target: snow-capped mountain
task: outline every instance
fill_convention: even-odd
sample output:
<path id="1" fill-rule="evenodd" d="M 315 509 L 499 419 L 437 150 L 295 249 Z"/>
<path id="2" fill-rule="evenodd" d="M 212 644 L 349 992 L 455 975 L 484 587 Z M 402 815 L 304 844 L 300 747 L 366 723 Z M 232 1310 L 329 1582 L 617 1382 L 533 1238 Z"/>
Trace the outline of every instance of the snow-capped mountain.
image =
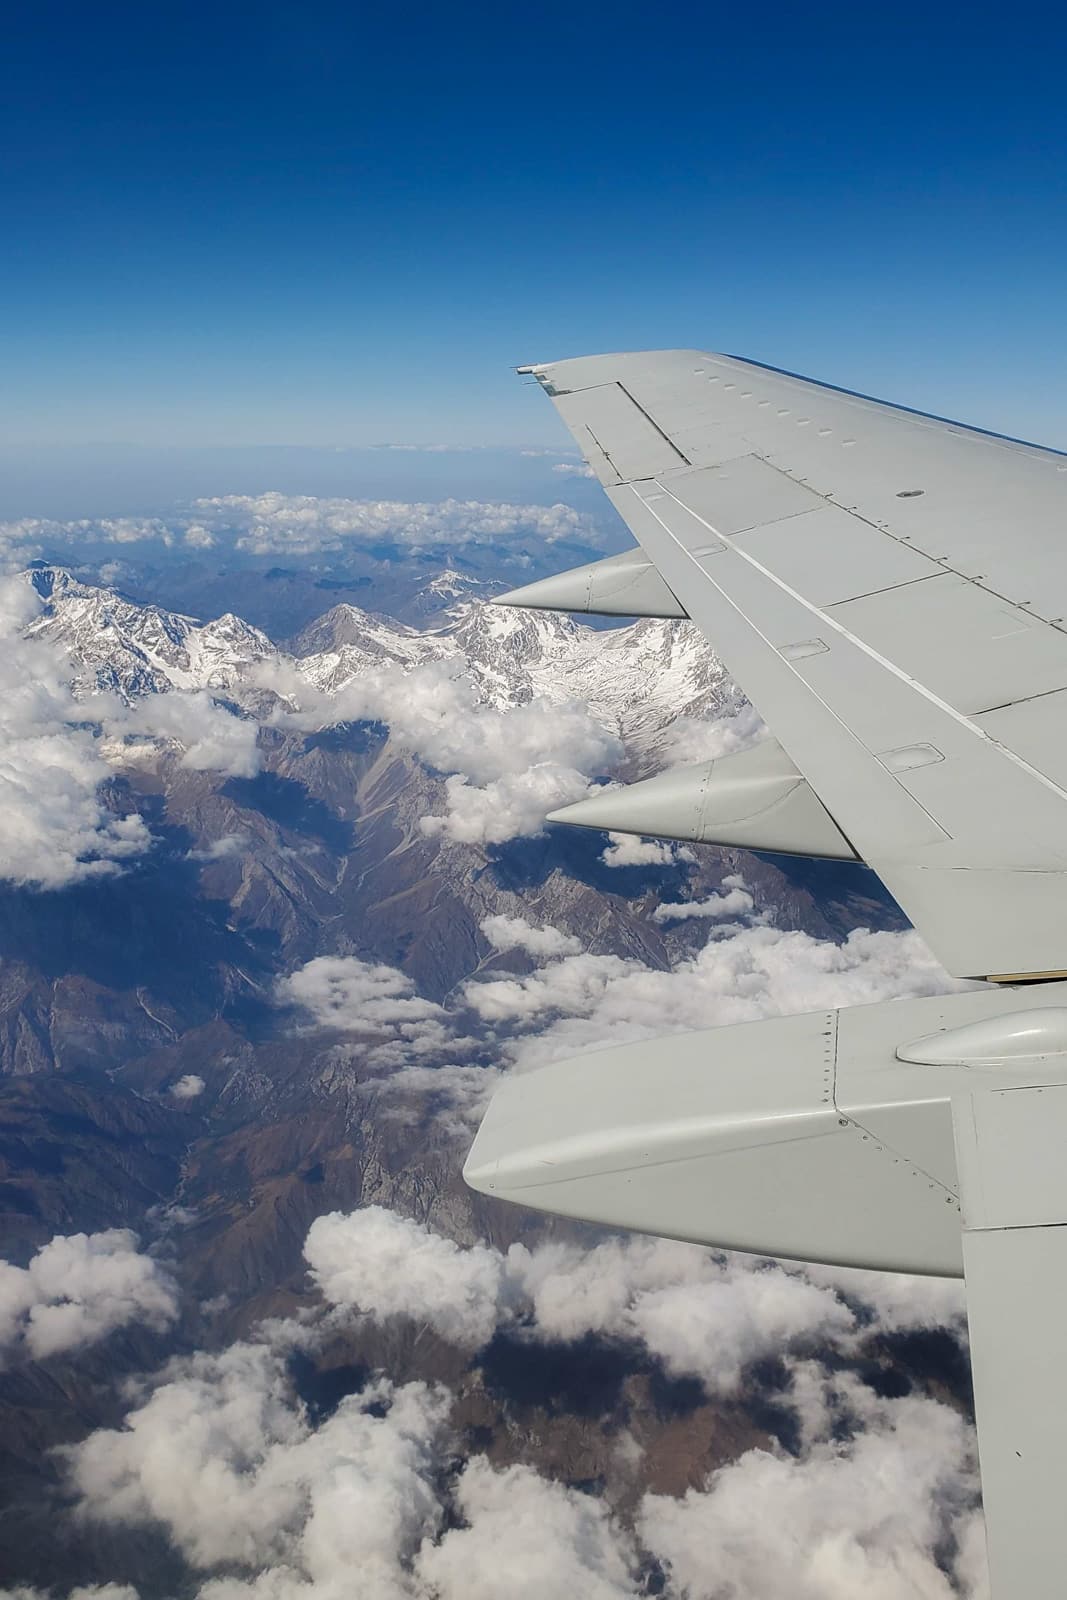
<path id="1" fill-rule="evenodd" d="M 647 618 L 612 630 L 598 630 L 564 615 L 499 607 L 464 598 L 472 584 L 457 573 L 441 573 L 438 594 L 458 597 L 442 622 L 420 629 L 347 603 L 332 608 L 294 640 L 291 655 L 232 613 L 206 623 L 154 605 L 138 606 L 111 590 L 83 584 L 62 569 L 47 566 L 26 574 L 45 605 L 28 634 L 60 644 L 70 655 L 76 688 L 82 693 L 109 688 L 131 701 L 156 691 L 207 689 L 240 699 L 254 667 L 269 660 L 287 661 L 317 689 L 333 696 L 364 674 L 391 667 L 405 671 L 440 662 L 469 677 L 482 703 L 501 710 L 540 698 L 554 704 L 577 700 L 622 740 L 630 754 L 651 764 L 666 747 L 675 721 L 733 714 L 744 704 L 737 688 L 697 630 L 690 625 Z"/>
<path id="2" fill-rule="evenodd" d="M 193 618 L 152 605 L 135 605 L 111 590 L 81 583 L 63 569 L 50 566 L 32 568 L 24 577 L 44 603 L 40 614 L 27 629 L 27 635 L 58 643 L 70 656 L 76 693 L 112 690 L 128 701 L 171 689 L 232 690 L 255 662 L 277 653 L 268 637 L 230 612 L 203 625 Z"/>
<path id="3" fill-rule="evenodd" d="M 597 630 L 561 614 L 496 607 L 475 601 L 457 604 L 445 625 L 423 631 L 346 605 L 337 607 L 301 636 L 296 668 L 318 688 L 334 695 L 362 674 L 392 664 L 408 669 L 443 661 L 469 676 L 484 703 L 500 710 L 541 698 L 551 703 L 579 700 L 635 754 L 653 757 L 678 717 L 697 718 L 732 714 L 744 704 L 739 691 L 697 630 L 690 625 L 652 619 L 611 630 Z"/>

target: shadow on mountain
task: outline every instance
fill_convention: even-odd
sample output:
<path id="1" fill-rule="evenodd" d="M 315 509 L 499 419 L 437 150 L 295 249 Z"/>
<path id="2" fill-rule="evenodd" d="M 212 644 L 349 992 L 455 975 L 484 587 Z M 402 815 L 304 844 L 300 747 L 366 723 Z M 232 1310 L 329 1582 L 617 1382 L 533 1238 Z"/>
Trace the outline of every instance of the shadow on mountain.
<path id="1" fill-rule="evenodd" d="M 227 781 L 221 792 L 244 809 L 258 812 L 277 825 L 318 840 L 337 853 L 347 852 L 353 845 L 353 829 L 351 824 L 338 817 L 303 785 L 297 781 L 263 770 L 254 779 L 234 778 Z"/>
<path id="2" fill-rule="evenodd" d="M 666 1419 L 679 1419 L 690 1415 L 705 1403 L 706 1395 L 702 1383 L 694 1377 L 669 1375 L 658 1363 L 654 1362 L 647 1367 L 650 1399 L 657 1415 Z"/>
<path id="3" fill-rule="evenodd" d="M 224 1008 L 228 990 L 225 968 L 240 967 L 254 977 L 269 975 L 277 939 L 270 933 L 239 934 L 228 926 L 228 903 L 202 897 L 199 866 L 186 858 L 194 840 L 186 830 L 160 822 L 152 796 L 143 798 L 140 807 L 157 841 L 149 854 L 116 877 L 85 881 L 63 889 L 42 892 L 19 886 L 0 886 L 0 961 L 30 964 L 51 980 L 76 974 L 113 991 L 143 989 L 172 1005 L 182 1018 L 207 1017 Z"/>
<path id="4" fill-rule="evenodd" d="M 621 867 L 607 867 L 600 858 L 609 841 L 606 832 L 551 824 L 542 837 L 514 839 L 488 849 L 490 873 L 497 887 L 510 892 L 520 892 L 541 886 L 556 869 L 600 893 L 636 900 L 652 892 L 668 900 L 683 893 L 688 879 L 688 866 L 683 863 L 673 867 L 660 865 Z"/>
<path id="5" fill-rule="evenodd" d="M 350 592 L 362 590 L 372 586 L 372 579 L 366 575 L 360 577 L 335 579 L 331 578 L 320 578 L 314 582 L 314 587 L 318 590 L 333 592 Z"/>
<path id="6" fill-rule="evenodd" d="M 875 873 L 862 862 L 841 862 L 758 851 L 758 859 L 772 865 L 791 887 L 806 893 L 821 907 L 835 902 L 841 905 L 866 905 L 877 912 L 880 926 L 894 930 L 911 926 L 895 900 Z"/>
<path id="7" fill-rule="evenodd" d="M 298 1396 L 307 1407 L 312 1422 L 317 1425 L 332 1416 L 344 1399 L 350 1395 L 362 1392 L 371 1376 L 371 1367 L 357 1363 L 350 1363 L 333 1367 L 319 1367 L 313 1358 L 303 1352 L 292 1353 L 287 1363 L 289 1373 Z"/>
<path id="8" fill-rule="evenodd" d="M 880 1335 L 879 1343 L 889 1356 L 892 1362 L 913 1378 L 927 1385 L 932 1384 L 946 1389 L 957 1402 L 973 1414 L 973 1397 L 970 1365 L 965 1350 L 950 1330 L 943 1328 L 907 1330 Z"/>
<path id="9" fill-rule="evenodd" d="M 385 743 L 388 737 L 388 729 L 384 724 L 374 721 L 343 722 L 307 735 L 304 746 L 307 751 L 320 750 L 332 753 L 365 754 L 376 753 Z"/>
<path id="10" fill-rule="evenodd" d="M 487 1390 L 499 1398 L 520 1406 L 592 1417 L 610 1411 L 620 1403 L 623 1384 L 634 1368 L 631 1354 L 591 1335 L 569 1344 L 541 1344 L 523 1341 L 498 1333 L 479 1360 Z"/>
<path id="11" fill-rule="evenodd" d="M 770 1357 L 750 1365 L 745 1374 L 744 1402 L 747 1415 L 755 1425 L 775 1438 L 784 1449 L 795 1456 L 800 1454 L 803 1442 L 799 1413 L 789 1400 L 793 1379 L 781 1358 Z"/>

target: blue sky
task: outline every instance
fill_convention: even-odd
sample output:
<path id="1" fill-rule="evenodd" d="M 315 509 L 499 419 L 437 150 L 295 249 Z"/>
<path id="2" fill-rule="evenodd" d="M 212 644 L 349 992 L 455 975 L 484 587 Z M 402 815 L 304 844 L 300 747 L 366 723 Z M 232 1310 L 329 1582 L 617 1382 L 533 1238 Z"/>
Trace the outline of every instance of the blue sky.
<path id="1" fill-rule="evenodd" d="M 686 345 L 731 351 L 1060 446 L 1067 442 L 1063 49 L 1067 26 L 1044 13 L 779 5 L 362 6 L 321 3 L 41 4 L 9 11 L 2 63 L 5 247 L 0 257 L 0 427 L 10 445 L 360 445 L 387 440 L 506 444 L 563 442 L 562 429 L 539 393 L 508 373 L 509 365 L 602 349 Z"/>

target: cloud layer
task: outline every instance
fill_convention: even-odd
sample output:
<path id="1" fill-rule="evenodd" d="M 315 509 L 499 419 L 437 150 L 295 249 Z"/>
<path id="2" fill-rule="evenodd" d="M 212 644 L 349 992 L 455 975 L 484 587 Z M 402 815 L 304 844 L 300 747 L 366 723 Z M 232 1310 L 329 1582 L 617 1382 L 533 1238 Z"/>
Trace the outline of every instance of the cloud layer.
<path id="1" fill-rule="evenodd" d="M 500 1329 L 519 1341 L 566 1342 L 591 1334 L 642 1348 L 671 1372 L 695 1374 L 712 1394 L 734 1394 L 748 1365 L 769 1353 L 785 1358 L 790 1381 L 778 1400 L 796 1414 L 797 1449 L 753 1449 L 677 1498 L 646 1492 L 625 1517 L 607 1494 L 594 1495 L 519 1465 L 458 1454 L 454 1420 L 459 1394 L 441 1386 L 373 1379 L 316 1422 L 294 1396 L 286 1364 L 292 1348 L 315 1348 L 315 1325 L 273 1324 L 257 1339 L 175 1361 L 133 1397 L 121 1429 L 100 1430 L 66 1452 L 76 1516 L 116 1528 L 161 1527 L 194 1571 L 198 1600 L 342 1600 L 357 1571 L 363 1589 L 387 1600 L 485 1600 L 573 1592 L 620 1600 L 658 1591 L 673 1600 L 745 1595 L 758 1600 L 853 1600 L 858 1592 L 883 1600 L 983 1600 L 985 1582 L 972 1431 L 951 1408 L 920 1396 L 880 1397 L 846 1365 L 866 1335 L 853 1292 L 768 1263 L 755 1269 L 690 1247 L 643 1239 L 609 1239 L 591 1249 L 557 1243 L 501 1253 L 479 1243 L 465 1249 L 411 1220 L 374 1208 L 317 1219 L 305 1251 L 328 1306 L 319 1327 L 335 1335 L 345 1318 L 405 1319 L 457 1344 L 471 1359 Z M 941 1286 L 908 1279 L 913 1325 L 940 1311 Z M 636 1466 L 642 1446 L 629 1436 L 618 1448 Z"/>
<path id="2" fill-rule="evenodd" d="M 11 1360 L 26 1356 L 40 1360 L 93 1345 L 120 1327 L 139 1322 L 159 1331 L 174 1321 L 178 1313 L 177 1289 L 171 1277 L 154 1259 L 139 1252 L 136 1234 L 122 1228 L 89 1235 L 58 1236 L 37 1251 L 26 1269 L 0 1261 L 0 1354 Z"/>

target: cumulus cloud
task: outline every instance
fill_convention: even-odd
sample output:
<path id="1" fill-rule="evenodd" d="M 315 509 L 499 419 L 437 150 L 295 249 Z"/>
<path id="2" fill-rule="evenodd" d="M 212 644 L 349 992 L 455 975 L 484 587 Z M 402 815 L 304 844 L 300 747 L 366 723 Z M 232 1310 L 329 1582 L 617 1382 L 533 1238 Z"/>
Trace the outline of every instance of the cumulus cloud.
<path id="1" fill-rule="evenodd" d="M 169 1092 L 174 1099 L 180 1101 L 187 1101 L 197 1098 L 203 1093 L 206 1086 L 203 1078 L 196 1074 L 186 1074 L 179 1078 L 171 1087 Z"/>
<path id="2" fill-rule="evenodd" d="M 734 714 L 713 718 L 679 716 L 670 724 L 663 742 L 664 766 L 696 765 L 740 752 L 751 747 L 767 736 L 767 727 L 751 704 L 745 703 Z"/>
<path id="3" fill-rule="evenodd" d="M 594 479 L 596 475 L 592 467 L 585 463 L 563 461 L 555 464 L 550 469 L 555 473 L 562 476 Z"/>
<path id="4" fill-rule="evenodd" d="M 331 1305 L 358 1308 L 379 1321 L 400 1315 L 431 1326 L 445 1340 L 470 1349 L 480 1348 L 492 1337 L 497 1321 L 503 1263 L 499 1253 L 479 1244 L 464 1250 L 447 1238 L 381 1207 L 373 1206 L 351 1214 L 332 1213 L 316 1219 L 307 1236 L 304 1253 L 315 1281 Z"/>
<path id="5" fill-rule="evenodd" d="M 41 615 L 41 601 L 34 588 L 20 577 L 0 581 L 0 877 L 41 889 L 57 889 L 82 880 L 114 874 L 149 848 L 153 839 L 141 814 L 117 816 L 106 806 L 106 786 L 121 766 L 156 751 L 161 742 L 175 747 L 182 766 L 248 778 L 259 770 L 258 725 L 219 706 L 207 692 L 154 694 L 129 707 L 107 692 L 77 700 L 71 686 L 71 660 L 54 640 L 24 631 Z"/>
<path id="6" fill-rule="evenodd" d="M 248 835 L 236 833 L 222 836 L 200 849 L 188 851 L 187 859 L 205 863 L 233 857 L 242 853 L 248 845 Z"/>
<path id="7" fill-rule="evenodd" d="M 177 1317 L 177 1290 L 168 1273 L 155 1260 L 139 1252 L 136 1234 L 120 1228 L 89 1235 L 58 1236 L 37 1251 L 26 1269 L 0 1261 L 0 1352 L 40 1359 L 92 1345 L 116 1329 L 137 1322 L 162 1330 Z"/>
<path id="8" fill-rule="evenodd" d="M 340 550 L 351 544 L 390 542 L 416 549 L 443 544 L 458 547 L 519 539 L 540 544 L 575 538 L 590 546 L 604 543 L 594 519 L 558 501 L 552 505 L 447 499 L 436 503 L 287 495 L 276 490 L 254 495 L 226 495 L 196 500 L 192 514 L 176 511 L 165 516 L 84 518 L 67 521 L 32 517 L 0 523 L 0 563 L 9 571 L 44 553 L 54 556 L 68 549 L 104 544 L 124 546 L 151 543 L 202 551 L 226 544 L 254 555 L 281 553 L 290 558 Z M 409 447 L 442 451 L 448 447 Z"/>
<path id="9" fill-rule="evenodd" d="M 591 778 L 611 767 L 622 755 L 621 741 L 577 700 L 552 703 L 538 698 L 502 711 L 482 703 L 471 681 L 451 662 L 430 662 L 407 671 L 398 666 L 358 674 L 332 696 L 314 687 L 290 663 L 264 662 L 253 675 L 255 683 L 283 697 L 289 705 L 275 714 L 279 722 L 308 729 L 345 721 L 378 721 L 388 726 L 393 743 L 414 753 L 430 767 L 450 775 L 444 786 L 446 813 L 422 819 L 423 830 L 465 843 L 495 843 L 541 831 L 546 812 L 587 795 Z"/>
<path id="10" fill-rule="evenodd" d="M 449 1014 L 440 1006 L 417 995 L 412 980 L 400 970 L 381 963 L 369 963 L 355 957 L 317 957 L 275 984 L 275 1001 L 301 1008 L 315 1025 L 354 1035 L 360 1040 L 364 1062 L 376 1068 L 406 1068 L 426 1058 L 468 1049 L 473 1042 L 453 1033 Z"/>
<path id="11" fill-rule="evenodd" d="M 160 1525 L 195 1568 L 228 1564 L 275 1570 L 278 1595 L 306 1583 L 347 1582 L 356 1566 L 367 1592 L 384 1596 L 403 1593 L 399 1561 L 412 1558 L 422 1538 L 436 1528 L 440 1508 L 429 1479 L 432 1443 L 444 1420 L 445 1396 L 419 1383 L 396 1389 L 384 1381 L 348 1398 L 316 1430 L 291 1394 L 283 1355 L 262 1344 L 237 1344 L 216 1355 L 201 1354 L 173 1364 L 165 1378 L 127 1417 L 122 1430 L 100 1430 L 68 1452 L 70 1476 L 82 1516 L 117 1526 Z M 242 1583 L 223 1580 L 204 1594 L 251 1593 Z"/>
<path id="12" fill-rule="evenodd" d="M 502 1594 L 520 1600 L 542 1600 L 546 1596 L 581 1595 L 584 1600 L 633 1600 L 638 1593 L 636 1549 L 603 1503 L 518 1465 L 496 1471 L 484 1457 L 474 1457 L 466 1466 L 455 1489 L 455 1505 L 463 1524 L 449 1529 L 438 1544 L 424 1544 L 415 1568 L 427 1594 L 442 1600 L 497 1600 Z"/>
<path id="13" fill-rule="evenodd" d="M 459 843 L 485 845 L 505 843 L 510 839 L 539 834 L 548 812 L 586 797 L 590 791 L 589 777 L 577 770 L 546 762 L 476 787 L 461 775 L 448 778 L 445 784 L 447 810 L 443 815 L 422 817 L 420 827 L 428 836 L 442 836 Z"/>
<path id="14" fill-rule="evenodd" d="M 539 1032 L 506 1040 L 502 1049 L 523 1069 L 585 1050 L 659 1035 L 904 996 L 936 994 L 967 986 L 949 978 L 916 933 L 855 931 L 840 943 L 816 939 L 803 932 L 753 924 L 711 938 L 703 949 L 664 972 L 627 958 L 581 954 L 549 964 L 529 976 L 469 982 L 464 992 L 466 1002 L 483 1018 L 516 1031 L 537 1023 Z"/>
<path id="15" fill-rule="evenodd" d="M 605 865 L 612 868 L 659 866 L 671 866 L 681 862 L 691 863 L 696 860 L 694 853 L 687 847 L 667 841 L 642 837 L 637 835 L 608 832 L 609 842 L 599 858 Z"/>
<path id="16" fill-rule="evenodd" d="M 139 1600 L 138 1592 L 133 1586 L 116 1583 L 77 1585 L 68 1592 L 66 1600 Z M 21 1585 L 13 1589 L 0 1589 L 0 1600 L 54 1600 L 53 1592 Z"/>
<path id="17" fill-rule="evenodd" d="M 291 556 L 340 549 L 348 542 L 387 540 L 417 548 L 444 543 L 454 547 L 523 537 L 550 544 L 560 539 L 580 537 L 586 542 L 599 542 L 592 519 L 559 502 L 551 506 L 476 501 L 406 502 L 286 495 L 276 491 L 253 496 L 231 495 L 198 500 L 195 507 L 204 521 L 219 521 L 238 531 L 237 547 L 256 554 L 283 553 Z"/>
<path id="18" fill-rule="evenodd" d="M 304 1251 L 314 1280 L 331 1306 L 357 1310 L 379 1322 L 401 1317 L 432 1326 L 443 1339 L 471 1351 L 485 1346 L 501 1325 L 540 1342 L 571 1342 L 588 1334 L 628 1341 L 647 1350 L 672 1374 L 698 1377 L 712 1394 L 735 1392 L 746 1366 L 765 1356 L 855 1334 L 861 1323 L 831 1279 L 816 1283 L 799 1268 L 751 1262 L 671 1241 L 638 1238 L 610 1239 L 590 1249 L 554 1242 L 531 1249 L 517 1243 L 505 1254 L 478 1243 L 464 1248 L 421 1223 L 375 1206 L 318 1218 L 309 1232 Z M 921 1301 L 913 1298 L 912 1317 L 921 1312 Z"/>
<path id="19" fill-rule="evenodd" d="M 537 958 L 551 958 L 578 953 L 582 947 L 581 940 L 552 926 L 536 928 L 524 919 L 500 914 L 484 918 L 480 924 L 481 931 L 493 948 L 499 951 L 519 949 Z"/>
<path id="20" fill-rule="evenodd" d="M 150 845 L 150 834 L 140 814 L 117 818 L 101 802 L 100 787 L 113 775 L 85 714 L 72 695 L 66 661 L 61 652 L 45 641 L 23 639 L 22 630 L 41 609 L 33 589 L 15 578 L 0 583 L 0 878 L 44 889 L 58 888 L 83 879 L 111 874 Z"/>
<path id="21" fill-rule="evenodd" d="M 892 1600 L 907 1592 L 924 1600 L 981 1599 L 985 1583 L 972 1430 L 949 1407 L 915 1396 L 880 1398 L 842 1364 L 861 1351 L 869 1326 L 855 1297 L 795 1266 L 748 1262 L 657 1239 L 607 1239 L 592 1249 L 558 1242 L 500 1252 L 480 1242 L 464 1248 L 424 1225 L 374 1207 L 317 1219 L 306 1241 L 307 1262 L 328 1304 L 320 1331 L 336 1332 L 338 1317 L 408 1318 L 473 1355 L 504 1326 L 512 1339 L 559 1342 L 585 1335 L 627 1341 L 674 1372 L 695 1375 L 714 1394 L 736 1394 L 745 1368 L 769 1353 L 783 1358 L 791 1381 L 775 1398 L 798 1415 L 798 1451 L 752 1450 L 677 1499 L 649 1493 L 637 1502 L 634 1526 L 618 1521 L 609 1496 L 584 1494 L 521 1465 L 500 1467 L 477 1455 L 457 1465 L 449 1414 L 462 1398 L 441 1388 L 376 1380 L 317 1422 L 293 1395 L 285 1360 L 296 1339 L 314 1347 L 315 1329 L 278 1324 L 271 1339 L 177 1360 L 143 1388 L 119 1429 L 100 1430 L 65 1453 L 79 1516 L 116 1527 L 160 1526 L 202 1578 L 199 1600 L 331 1600 L 350 1586 L 352 1571 L 375 1597 L 431 1600 L 581 1592 L 611 1600 L 640 1593 L 657 1565 L 671 1600 L 715 1600 L 727 1592 L 763 1600 L 851 1600 L 857 1591 Z M 915 1326 L 932 1310 L 919 1291 L 910 1298 Z"/>
<path id="22" fill-rule="evenodd" d="M 150 694 L 109 719 L 109 732 L 124 738 L 126 752 L 130 751 L 130 740 L 142 739 L 172 743 L 181 751 L 179 765 L 197 771 L 211 770 L 230 777 L 248 778 L 257 775 L 261 764 L 258 742 L 258 724 L 253 720 L 236 715 L 217 703 L 208 692 L 202 691 Z"/>
<path id="23" fill-rule="evenodd" d="M 208 549 L 214 547 L 216 543 L 215 536 L 205 527 L 199 523 L 191 523 L 185 529 L 183 536 L 183 542 L 188 546 L 195 549 Z"/>
<path id="24" fill-rule="evenodd" d="M 381 963 L 369 963 L 355 957 L 323 957 L 317 957 L 276 983 L 277 1000 L 304 1008 L 320 1026 L 337 1028 L 349 1032 L 379 1034 L 401 1025 L 439 1019 L 445 1014 L 443 1008 L 414 994 L 414 982 L 398 969 Z"/>
<path id="25" fill-rule="evenodd" d="M 978 1595 L 984 1574 L 976 1574 L 971 1540 L 978 1524 L 973 1431 L 949 1407 L 918 1399 L 879 1400 L 872 1392 L 847 1381 L 851 1428 L 847 1440 L 824 1439 L 799 1458 L 753 1450 L 715 1474 L 702 1489 L 689 1489 L 681 1499 L 646 1494 L 638 1518 L 639 1535 L 667 1571 L 670 1591 L 694 1600 L 714 1600 L 727 1592 L 760 1600 L 852 1600 L 859 1593 L 877 1600 L 950 1600 L 961 1592 L 941 1566 L 949 1525 L 972 1572 L 962 1592 Z"/>
<path id="26" fill-rule="evenodd" d="M 754 909 L 754 899 L 739 875 L 729 875 L 722 880 L 722 887 L 726 892 L 713 894 L 701 901 L 689 902 L 666 902 L 658 906 L 653 913 L 653 921 L 660 922 L 699 919 L 721 920 L 748 917 Z"/>

